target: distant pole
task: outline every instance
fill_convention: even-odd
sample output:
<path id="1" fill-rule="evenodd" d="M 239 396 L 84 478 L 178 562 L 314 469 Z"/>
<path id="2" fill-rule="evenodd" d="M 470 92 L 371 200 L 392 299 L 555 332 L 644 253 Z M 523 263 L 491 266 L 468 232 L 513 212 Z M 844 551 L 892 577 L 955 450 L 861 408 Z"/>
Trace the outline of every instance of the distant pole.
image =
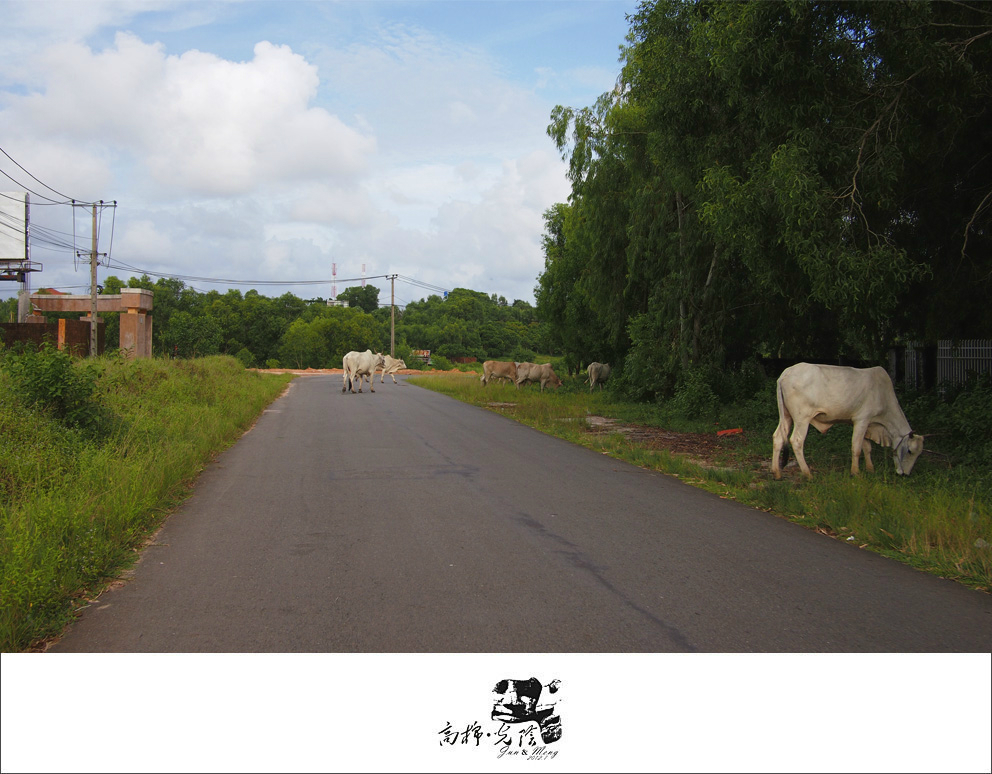
<path id="1" fill-rule="evenodd" d="M 395 357 L 395 281 L 396 275 L 390 275 L 391 285 L 391 338 L 390 353 L 391 357 Z"/>
<path id="2" fill-rule="evenodd" d="M 98 259 L 97 218 L 97 206 L 94 202 L 92 213 L 92 234 L 90 264 L 90 277 L 91 281 L 90 292 L 90 312 L 91 316 L 90 337 L 90 346 L 89 351 L 91 357 L 96 357 L 98 353 L 97 300 L 97 263 Z"/>

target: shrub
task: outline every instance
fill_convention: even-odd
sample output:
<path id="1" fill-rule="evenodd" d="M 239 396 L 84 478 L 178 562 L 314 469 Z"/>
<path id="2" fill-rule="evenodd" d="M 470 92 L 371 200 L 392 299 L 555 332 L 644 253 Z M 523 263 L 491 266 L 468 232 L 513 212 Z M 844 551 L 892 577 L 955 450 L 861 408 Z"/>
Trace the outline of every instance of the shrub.
<path id="1" fill-rule="evenodd" d="M 511 359 L 516 362 L 535 362 L 536 354 L 535 352 L 522 346 L 517 346 L 511 354 Z"/>
<path id="2" fill-rule="evenodd" d="M 235 358 L 246 368 L 253 368 L 255 365 L 255 358 L 251 351 L 243 347 L 235 354 Z"/>
<path id="3" fill-rule="evenodd" d="M 1 362 L 10 377 L 16 395 L 27 407 L 39 407 L 67 426 L 80 428 L 89 431 L 97 430 L 103 417 L 103 408 L 96 395 L 96 374 L 89 363 L 75 362 L 70 355 L 46 341 L 39 350 L 7 353 Z"/>
<path id="4" fill-rule="evenodd" d="M 708 381 L 706 372 L 703 368 L 694 367 L 682 371 L 679 375 L 671 404 L 673 408 L 686 418 L 695 419 L 716 419 L 719 413 L 720 405 L 719 399 Z"/>
<path id="5" fill-rule="evenodd" d="M 445 357 L 441 355 L 431 355 L 431 365 L 433 369 L 446 371 L 451 370 L 454 368 L 453 364 Z"/>

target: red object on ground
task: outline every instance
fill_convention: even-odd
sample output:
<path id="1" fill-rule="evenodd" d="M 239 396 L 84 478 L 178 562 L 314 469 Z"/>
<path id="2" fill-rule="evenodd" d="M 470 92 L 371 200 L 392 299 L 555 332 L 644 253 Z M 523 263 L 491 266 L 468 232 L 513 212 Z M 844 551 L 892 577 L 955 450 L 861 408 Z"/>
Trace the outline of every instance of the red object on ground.
<path id="1" fill-rule="evenodd" d="M 718 431 L 716 435 L 721 436 L 736 434 L 740 434 L 743 432 L 742 428 L 735 428 L 731 429 L 727 429 Z"/>

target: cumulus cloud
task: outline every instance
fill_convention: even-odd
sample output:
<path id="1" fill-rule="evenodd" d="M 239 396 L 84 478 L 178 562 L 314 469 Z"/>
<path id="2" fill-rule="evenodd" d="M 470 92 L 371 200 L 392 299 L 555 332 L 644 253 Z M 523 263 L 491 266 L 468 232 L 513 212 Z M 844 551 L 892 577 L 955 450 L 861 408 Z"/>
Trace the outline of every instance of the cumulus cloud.
<path id="1" fill-rule="evenodd" d="M 177 46 L 177 37 L 157 38 L 115 17 L 126 4 L 100 5 L 101 19 L 119 26 L 103 47 L 54 25 L 31 52 L 33 67 L 0 82 L 0 121 L 13 130 L 4 142 L 42 178 L 73 196 L 120 199 L 114 254 L 121 262 L 155 271 L 185 275 L 304 281 L 330 277 L 330 265 L 336 262 L 339 277 L 357 277 L 364 262 L 368 275 L 399 273 L 445 288 L 466 287 L 530 301 L 542 264 L 543 211 L 569 194 L 564 165 L 544 132 L 552 106 L 536 88 L 564 78 L 562 71 L 542 70 L 540 83 L 511 79 L 490 52 L 409 24 L 368 25 L 342 43 L 333 35 L 314 34 L 291 45 L 275 33 L 239 41 L 244 59 L 223 56 L 210 46 Z M 236 19 L 240 6 L 225 4 L 219 7 Z M 328 16 L 348 10 L 333 6 L 319 9 Z M 176 26 L 197 22 L 167 14 Z"/>
<path id="2" fill-rule="evenodd" d="M 118 33 L 113 47 L 98 53 L 75 41 L 52 46 L 39 61 L 49 76 L 44 90 L 8 100 L 6 113 L 55 136 L 71 132 L 76 141 L 113 143 L 114 153 L 128 155 L 131 162 L 144 168 L 151 180 L 175 194 L 214 196 L 244 195 L 268 183 L 322 178 L 350 180 L 361 173 L 375 149 L 375 139 L 351 127 L 326 110 L 311 105 L 319 85 L 316 68 L 288 47 L 259 41 L 249 62 L 232 62 L 195 49 L 178 56 L 167 55 L 162 44 L 144 42 L 130 33 Z"/>

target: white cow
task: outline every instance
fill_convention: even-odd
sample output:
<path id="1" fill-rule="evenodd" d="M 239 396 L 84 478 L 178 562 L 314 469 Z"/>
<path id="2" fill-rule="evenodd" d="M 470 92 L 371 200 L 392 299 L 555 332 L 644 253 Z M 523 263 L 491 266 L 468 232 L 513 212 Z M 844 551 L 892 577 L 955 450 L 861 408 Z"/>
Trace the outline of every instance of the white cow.
<path id="1" fill-rule="evenodd" d="M 402 370 L 408 368 L 403 359 L 397 359 L 385 354 L 383 365 L 380 370 L 380 384 L 384 383 L 384 378 L 386 374 L 390 375 L 395 385 L 396 383 L 395 374 L 398 370 Z"/>
<path id="2" fill-rule="evenodd" d="M 588 365 L 587 370 L 587 380 L 590 385 L 590 393 L 594 390 L 595 386 L 598 385 L 602 391 L 603 384 L 609 379 L 611 373 L 611 369 L 610 365 L 605 363 L 593 362 Z"/>
<path id="3" fill-rule="evenodd" d="M 373 353 L 370 349 L 364 352 L 350 351 L 343 357 L 343 366 L 344 370 L 342 392 L 350 391 L 354 393 L 355 382 L 357 379 L 358 387 L 357 392 L 362 393 L 362 377 L 367 377 L 371 380 L 370 391 L 374 393 L 374 378 L 375 370 L 384 365 L 384 356 L 380 353 Z"/>
<path id="4" fill-rule="evenodd" d="M 799 363 L 784 370 L 777 382 L 777 401 L 779 413 L 779 423 L 773 435 L 773 453 L 771 469 L 775 479 L 780 479 L 783 451 L 788 454 L 786 443 L 790 441 L 801 471 L 808 479 L 812 476 L 803 454 L 803 447 L 810 423 L 823 434 L 835 423 L 853 424 L 851 475 L 859 475 L 859 455 L 864 452 L 866 469 L 870 472 L 874 470 L 870 455 L 872 441 L 884 447 L 892 447 L 897 475 L 909 475 L 923 448 L 923 436 L 913 432 L 897 400 L 891 379 L 885 369 L 878 367 L 861 369 L 852 367 Z M 793 421 L 795 425 L 790 438 L 789 431 Z"/>
<path id="5" fill-rule="evenodd" d="M 546 385 L 556 389 L 562 385 L 560 378 L 556 375 L 550 363 L 539 364 L 525 362 L 515 364 L 517 376 L 515 382 L 517 388 L 530 382 L 539 383 L 542 394 Z"/>

